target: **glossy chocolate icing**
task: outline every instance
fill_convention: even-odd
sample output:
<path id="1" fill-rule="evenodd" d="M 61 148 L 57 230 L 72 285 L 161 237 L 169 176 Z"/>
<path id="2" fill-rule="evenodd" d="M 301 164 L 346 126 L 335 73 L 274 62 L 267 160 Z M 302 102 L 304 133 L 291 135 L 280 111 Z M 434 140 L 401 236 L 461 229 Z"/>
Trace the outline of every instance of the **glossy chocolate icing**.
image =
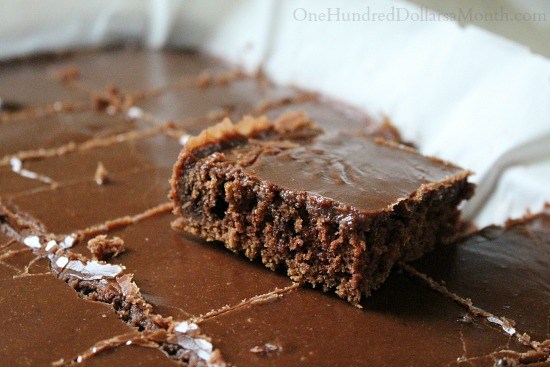
<path id="1" fill-rule="evenodd" d="M 15 271 L 15 275 L 19 276 L 31 274 L 44 274 L 49 273 L 49 265 L 47 260 L 42 258 L 33 252 L 32 249 L 17 241 L 10 238 L 11 241 L 4 247 L 0 247 L 0 263 L 14 271 Z"/>
<path id="2" fill-rule="evenodd" d="M 446 180 L 462 172 L 458 167 L 425 157 L 406 149 L 384 143 L 377 143 L 374 139 L 339 133 L 318 136 L 312 143 L 284 150 L 275 154 L 262 154 L 250 165 L 244 169 L 247 173 L 285 189 L 304 191 L 322 198 L 327 198 L 365 212 L 369 212 L 383 210 L 414 193 L 424 185 L 435 184 Z"/>
<path id="3" fill-rule="evenodd" d="M 0 197 L 7 197 L 14 194 L 46 186 L 46 184 L 37 180 L 30 179 L 22 176 L 12 171 L 11 167 L 0 167 Z"/>
<path id="4" fill-rule="evenodd" d="M 256 79 L 247 77 L 238 77 L 228 83 L 222 83 L 200 88 L 193 86 L 174 89 L 158 96 L 136 102 L 136 105 L 149 112 L 160 121 L 172 121 L 189 133 L 196 134 L 203 130 L 207 122 L 213 123 L 219 121 L 224 117 L 230 117 L 238 121 L 245 114 L 251 114 L 262 108 L 267 101 L 276 101 L 287 100 L 298 97 L 298 92 L 290 88 L 285 88 L 258 82 Z"/>
<path id="5" fill-rule="evenodd" d="M 449 290 L 472 300 L 473 305 L 514 320 L 518 331 L 527 333 L 540 344 L 537 360 L 528 353 L 534 353 L 534 345 L 519 345 L 520 341 L 483 317 L 475 316 L 422 281 L 398 270 L 359 310 L 332 296 L 291 285 L 286 277 L 263 269 L 261 265 L 238 258 L 221 248 L 172 230 L 169 223 L 176 217 L 163 210 L 121 222 L 122 227 L 106 224 L 98 230 L 110 237 L 119 236 L 124 240 L 127 251 L 108 261 L 126 266 L 144 295 L 158 313 L 181 320 L 191 317 L 213 341 L 227 361 L 239 365 L 318 365 L 503 366 L 519 361 L 544 363 L 548 320 L 548 216 L 509 225 L 508 229 L 488 228 L 450 248 L 440 250 L 412 265 L 437 281 L 444 279 Z M 50 157 L 22 159 L 22 168 L 52 179 L 55 185 L 24 177 L 13 170 L 8 160 L 0 168 L 0 201 L 17 214 L 28 213 L 48 231 L 60 236 L 121 217 L 135 215 L 165 202 L 171 167 L 181 147 L 160 130 L 153 134 L 60 153 Z M 45 365 L 63 358 L 64 362 L 77 361 L 78 356 L 103 340 L 138 332 L 118 320 L 110 305 L 82 299 L 67 285 L 52 276 L 48 259 L 38 257 L 32 249 L 6 234 L 6 213 L 0 213 L 0 303 L 2 323 L 0 353 L 6 365 Z M 144 94 L 200 72 L 205 67 L 225 71 L 225 67 L 188 54 L 132 51 L 114 51 L 21 61 L 3 65 L 0 74 L 0 97 L 26 108 L 57 102 L 90 102 L 90 95 L 112 83 L 127 93 Z M 128 122 L 124 112 L 115 115 L 87 110 L 83 112 L 61 111 L 27 119 L 7 119 L 0 131 L 0 156 L 88 140 L 147 128 L 149 121 Z M 192 132 L 203 128 L 219 107 L 241 103 L 243 113 L 260 99 L 251 94 L 266 87 L 236 87 L 234 95 L 225 96 L 222 87 L 205 100 L 193 96 L 195 103 L 182 106 L 170 105 L 184 94 L 204 95 L 204 90 L 167 90 L 165 107 L 157 107 L 161 97 L 146 96 L 142 108 L 157 120 L 194 118 Z M 84 365 L 174 365 L 157 347 L 116 345 L 86 359 Z M 343 114 L 325 102 L 308 102 L 302 106 L 326 131 L 350 121 L 351 126 L 376 130 L 369 119 Z M 80 72 L 77 81 L 61 83 L 56 70 L 74 66 Z M 108 170 L 108 183 L 99 186 L 93 178 L 99 161 Z M 423 171 L 422 163 L 412 159 L 407 167 L 394 167 L 404 175 Z M 343 151 L 339 156 L 366 166 L 373 163 Z M 87 255 L 86 240 L 99 233 L 93 232 L 72 249 Z M 438 178 L 455 169 L 439 163 L 427 162 L 439 167 Z M 394 190 L 405 193 L 410 182 L 405 180 Z M 312 180 L 311 190 L 323 190 L 322 186 Z M 301 109 L 297 103 L 280 109 Z M 363 209 L 382 206 L 374 201 L 372 206 L 362 205 Z M 300 159 L 311 153 L 303 152 L 296 155 Z M 294 157 L 281 157 L 281 164 Z M 338 159 L 329 163 L 338 169 Z"/>
<path id="6" fill-rule="evenodd" d="M 114 48 L 100 53 L 86 52 L 77 53 L 65 62 L 65 68 L 74 68 L 78 73 L 78 80 L 91 90 L 98 92 L 114 86 L 124 93 L 137 94 L 165 87 L 174 83 L 183 82 L 188 78 L 200 75 L 202 71 L 213 73 L 226 71 L 227 67 L 214 58 L 193 51 L 177 50 L 169 50 L 161 53 L 153 51 L 137 50 L 131 48 L 121 49 Z"/>
<path id="7" fill-rule="evenodd" d="M 45 366 L 60 360 L 69 361 L 77 357 L 79 353 L 98 341 L 117 335 L 135 331 L 118 320 L 112 309 L 107 305 L 80 299 L 73 290 L 50 274 L 16 277 L 18 273 L 4 265 L 0 265 L 0 318 L 2 325 L 0 331 L 2 364 L 7 366 L 38 365 Z"/>
<path id="8" fill-rule="evenodd" d="M 483 324 L 482 320 L 463 322 L 466 311 L 403 274 L 393 274 L 372 297 L 363 303 L 363 309 L 357 309 L 336 298 L 313 290 L 299 289 L 270 302 L 235 311 L 201 323 L 201 327 L 225 353 L 225 359 L 237 365 L 251 365 L 266 366 L 291 365 L 400 366 L 442 366 L 455 361 L 488 354 L 506 345 L 510 348 L 524 349 L 508 337 Z M 281 350 L 278 356 L 264 356 L 250 352 L 253 348 L 267 343 L 279 346 Z"/>
<path id="9" fill-rule="evenodd" d="M 69 143 L 81 143 L 90 139 L 112 135 L 134 129 L 135 124 L 123 115 L 111 116 L 105 113 L 84 110 L 75 112 L 55 113 L 43 116 L 30 117 L 21 120 L 7 121 L 1 125 L 2 131 L 0 135 L 0 159 L 5 156 L 12 155 L 18 152 L 60 147 Z"/>
<path id="10" fill-rule="evenodd" d="M 23 166 L 30 171 L 49 177 L 54 181 L 61 184 L 85 181 L 93 179 L 100 161 L 107 171 L 109 176 L 153 168 L 171 168 L 171 164 L 178 156 L 181 146 L 177 141 L 158 132 L 152 136 L 138 139 L 132 139 L 118 143 L 54 157 L 48 159 L 27 161 Z M 110 180 L 113 184 L 117 182 Z M 63 166 L 63 170 L 58 169 Z"/>
<path id="11" fill-rule="evenodd" d="M 134 279 L 139 285 L 145 299 L 154 305 L 156 311 L 165 316 L 173 316 L 177 319 L 183 319 L 204 314 L 212 310 L 220 309 L 227 305 L 234 305 L 246 299 L 292 285 L 291 281 L 281 275 L 274 273 L 266 273 L 260 264 L 243 261 L 236 255 L 227 253 L 223 246 L 214 246 L 189 235 L 172 230 L 170 224 L 174 217 L 168 212 L 128 226 L 122 229 L 109 232 L 109 236 L 119 236 L 124 242 L 126 251 L 116 258 L 116 262 L 126 267 L 127 272 L 134 274 Z M 88 252 L 79 245 L 74 250 Z"/>
<path id="12" fill-rule="evenodd" d="M 473 301 L 474 305 L 515 322 L 515 328 L 522 333 L 526 333 L 533 339 L 540 341 L 550 340 L 550 214 L 543 214 L 525 222 L 521 221 L 513 223 L 506 228 L 488 227 L 454 245 L 439 249 L 427 255 L 413 265 L 415 269 L 444 284 L 448 290 Z"/>
<path id="13" fill-rule="evenodd" d="M 309 118 L 317 124 L 321 128 L 325 130 L 338 130 L 343 127 L 352 131 L 357 130 L 357 131 L 369 129 L 373 126 L 378 126 L 373 121 L 363 114 L 348 107 L 336 104 L 334 105 L 328 105 L 321 100 L 317 101 L 306 101 L 297 105 L 292 104 L 280 107 L 267 112 L 266 115 L 269 119 L 275 119 L 286 113 L 298 113 L 305 112 Z"/>
<path id="14" fill-rule="evenodd" d="M 49 106 L 61 101 L 65 103 L 85 103 L 89 102 L 90 96 L 88 92 L 79 88 L 73 83 L 63 83 L 56 77 L 56 70 L 65 62 L 66 58 L 62 57 L 48 56 L 40 56 L 27 59 L 18 60 L 10 62 L 3 61 L 0 65 L 0 98 L 2 102 L 0 105 L 0 116 L 5 113 L 16 112 L 25 109 Z"/>
<path id="15" fill-rule="evenodd" d="M 110 349 L 102 353 L 97 354 L 85 361 L 83 365 L 87 367 L 101 367 L 111 365 L 119 367 L 147 367 L 151 366 L 160 367 L 169 367 L 182 366 L 168 359 L 163 352 L 156 348 L 131 345 L 130 346 L 123 345 Z"/>
<path id="16" fill-rule="evenodd" d="M 46 231 L 58 234 L 67 234 L 93 226 L 110 220 L 129 215 L 135 215 L 167 201 L 166 197 L 169 187 L 167 179 L 171 170 L 167 168 L 153 168 L 132 172 L 127 172 L 119 175 L 111 174 L 111 183 L 104 185 L 97 185 L 91 172 L 88 180 L 62 185 L 50 190 L 43 190 L 6 199 L 7 205 L 18 211 L 24 212 L 37 219 L 44 225 Z"/>

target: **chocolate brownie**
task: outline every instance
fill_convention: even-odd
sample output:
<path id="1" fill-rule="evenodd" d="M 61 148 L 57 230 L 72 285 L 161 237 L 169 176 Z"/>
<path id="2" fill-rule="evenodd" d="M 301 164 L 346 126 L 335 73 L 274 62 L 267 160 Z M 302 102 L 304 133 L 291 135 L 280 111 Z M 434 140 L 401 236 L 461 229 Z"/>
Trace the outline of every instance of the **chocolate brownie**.
<path id="1" fill-rule="evenodd" d="M 272 99 L 256 104 L 255 96 L 241 95 L 244 77 L 227 80 L 227 87 L 214 82 L 219 72 L 237 75 L 226 66 L 203 56 L 186 52 L 115 50 L 79 53 L 3 64 L 0 80 L 13 80 L 0 90 L 7 111 L 0 111 L 0 142 L 4 139 L 0 171 L 0 319 L 3 323 L 0 351 L 5 364 L 119 366 L 289 365 L 426 366 L 545 366 L 549 359 L 547 270 L 548 216 L 531 217 L 503 228 L 493 227 L 431 253 L 414 263 L 401 263 L 374 295 L 361 301 L 362 310 L 351 306 L 337 297 L 300 286 L 280 272 L 268 272 L 259 261 L 249 262 L 226 250 L 222 243 L 210 243 L 181 231 L 171 230 L 172 207 L 166 200 L 170 170 L 189 134 L 212 125 L 221 105 L 231 115 L 264 113 L 272 119 L 283 113 L 305 111 L 326 133 L 305 126 L 286 143 L 278 143 L 281 149 L 344 130 L 351 134 L 375 136 L 400 141 L 391 125 L 377 123 L 360 112 L 321 97 L 302 100 L 253 76 L 244 81 L 252 92 L 256 83 L 267 92 L 257 99 Z M 91 108 L 90 95 L 111 85 L 141 104 L 143 109 L 106 106 L 97 112 Z M 191 103 L 171 109 L 169 101 L 181 96 L 207 96 L 208 106 Z M 171 112 L 176 124 L 157 124 Z M 265 134 L 255 144 L 277 139 L 274 133 Z M 98 185 L 96 173 L 101 162 L 105 170 Z M 9 101 L 19 102 L 21 111 L 13 112 Z M 221 95 L 223 90 L 235 92 L 230 97 Z M 161 95 L 169 102 L 162 106 Z"/>
<path id="2" fill-rule="evenodd" d="M 334 289 L 339 296 L 356 305 L 384 281 L 396 261 L 416 259 L 435 245 L 446 241 L 455 234 L 459 216 L 457 205 L 472 195 L 473 187 L 467 180 L 470 173 L 449 163 L 423 156 L 409 148 L 365 135 L 340 132 L 324 133 L 302 114 L 289 114 L 275 120 L 246 118 L 235 125 L 226 120 L 189 140 L 183 149 L 173 171 L 171 197 L 174 203 L 174 212 L 181 217 L 176 226 L 211 241 L 223 241 L 227 248 L 253 259 L 260 258 L 270 270 L 285 267 L 292 280 L 321 287 L 325 291 Z"/>
<path id="3" fill-rule="evenodd" d="M 296 365 L 455 366 L 547 366 L 549 361 L 550 337 L 548 329 L 550 302 L 547 284 L 549 277 L 550 213 L 542 213 L 509 223 L 504 227 L 490 226 L 474 233 L 448 246 L 443 246 L 406 267 L 406 272 L 398 271 L 393 273 L 377 292 L 362 302 L 363 309 L 359 310 L 347 306 L 335 298 L 306 289 L 297 289 L 274 301 L 243 308 L 200 323 L 201 327 L 225 353 L 226 360 L 237 365 Z M 446 287 L 453 297 L 441 298 L 438 292 L 429 291 L 434 288 Z M 427 277 L 423 272 L 430 275 L 436 282 Z M 465 302 L 455 302 L 459 298 Z"/>

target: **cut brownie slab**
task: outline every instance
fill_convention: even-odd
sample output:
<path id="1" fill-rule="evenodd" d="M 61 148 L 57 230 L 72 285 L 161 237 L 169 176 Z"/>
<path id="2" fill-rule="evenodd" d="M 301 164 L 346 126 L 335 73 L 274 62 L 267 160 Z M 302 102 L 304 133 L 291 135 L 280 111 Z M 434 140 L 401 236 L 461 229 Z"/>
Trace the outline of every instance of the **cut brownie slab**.
<path id="1" fill-rule="evenodd" d="M 362 302 L 363 310 L 350 307 L 335 297 L 306 289 L 298 289 L 271 302 L 245 307 L 205 321 L 199 324 L 202 330 L 213 338 L 213 344 L 222 349 L 225 360 L 237 366 L 372 366 L 383 367 L 406 366 L 447 366 L 456 361 L 458 366 L 500 366 L 496 362 L 498 358 L 486 364 L 474 364 L 470 359 L 480 357 L 505 348 L 516 355 L 528 349 L 476 317 L 469 322 L 462 321 L 468 317 L 461 307 L 433 292 L 427 287 L 403 273 L 393 273 L 379 290 L 368 299 Z"/>
<path id="2" fill-rule="evenodd" d="M 412 264 L 415 269 L 425 274 L 435 281 L 440 282 L 451 292 L 465 298 L 470 299 L 474 306 L 509 319 L 518 333 L 526 333 L 534 340 L 550 346 L 550 206 L 545 212 L 508 223 L 505 227 L 489 226 L 459 241 L 451 246 L 442 247 Z"/>
<path id="3" fill-rule="evenodd" d="M 119 321 L 113 311 L 108 305 L 81 299 L 71 288 L 50 274 L 36 274 L 32 276 L 21 276 L 11 267 L 0 263 L 0 312 L 0 320 L 3 326 L 0 330 L 2 365 L 11 366 L 45 366 L 60 361 L 69 361 L 92 344 L 116 335 L 135 332 L 133 328 Z"/>
<path id="4" fill-rule="evenodd" d="M 139 285 L 145 300 L 151 303 L 157 313 L 177 319 L 187 319 L 192 316 L 198 316 L 214 309 L 218 310 L 227 305 L 235 305 L 246 299 L 290 286 L 292 282 L 286 277 L 276 273 L 266 272 L 261 265 L 242 261 L 237 255 L 230 254 L 221 246 L 213 246 L 184 233 L 171 230 L 170 224 L 174 217 L 169 213 L 163 213 L 108 233 L 109 237 L 116 236 L 122 239 L 127 250 L 116 258 L 115 262 L 125 267 L 128 273 L 134 274 L 134 279 Z M 81 251 L 87 256 L 84 241 L 74 247 L 72 251 Z"/>
<path id="5" fill-rule="evenodd" d="M 367 296 L 386 279 L 395 261 L 415 259 L 438 243 L 444 242 L 455 233 L 459 215 L 457 205 L 472 195 L 473 187 L 467 180 L 470 173 L 449 163 L 423 156 L 410 148 L 367 136 L 338 132 L 324 133 L 301 114 L 283 115 L 277 120 L 247 118 L 235 125 L 226 120 L 189 140 L 180 155 L 173 172 L 171 197 L 175 205 L 175 213 L 181 216 L 176 226 L 210 240 L 222 240 L 227 248 L 253 259 L 260 258 L 269 269 L 285 267 L 293 281 L 322 286 L 323 290 L 335 289 L 338 295 L 357 305 L 363 295 Z"/>
<path id="6" fill-rule="evenodd" d="M 106 222 L 106 221 L 129 215 L 135 215 L 166 202 L 166 196 L 169 189 L 168 179 L 169 169 L 150 168 L 142 170 L 111 175 L 109 183 L 105 185 L 97 185 L 91 173 L 88 179 L 66 185 L 62 184 L 53 189 L 41 190 L 0 200 L 0 212 L 3 205 L 19 216 L 24 215 L 40 225 L 45 231 L 56 234 L 67 234 Z M 9 222 L 16 230 L 21 230 L 20 224 Z"/>
<path id="7" fill-rule="evenodd" d="M 236 116 L 241 117 L 246 113 L 251 113 L 256 109 L 269 107 L 269 103 L 288 103 L 295 99 L 299 99 L 301 94 L 294 89 L 274 86 L 252 77 L 239 77 L 223 83 L 214 83 L 200 87 L 191 85 L 171 90 L 157 96 L 139 101 L 137 106 L 151 115 L 160 122 L 172 121 L 179 127 L 192 134 L 198 134 L 205 128 L 226 117 Z"/>
<path id="8" fill-rule="evenodd" d="M 66 146 L 70 144 L 79 144 L 95 138 L 102 138 L 126 132 L 135 129 L 137 122 L 128 120 L 122 113 L 114 116 L 89 110 L 81 110 L 50 114 L 43 116 L 36 116 L 21 120 L 8 121 L 2 124 L 2 133 L 0 137 L 0 161 L 5 160 L 7 156 L 11 156 L 24 151 L 39 151 Z"/>

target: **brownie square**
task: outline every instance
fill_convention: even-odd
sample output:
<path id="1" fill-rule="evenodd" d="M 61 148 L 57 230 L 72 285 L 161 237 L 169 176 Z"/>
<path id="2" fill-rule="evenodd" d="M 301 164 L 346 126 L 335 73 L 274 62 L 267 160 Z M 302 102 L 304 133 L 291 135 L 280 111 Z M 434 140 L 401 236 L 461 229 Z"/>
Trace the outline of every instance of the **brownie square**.
<path id="1" fill-rule="evenodd" d="M 322 131 L 302 114 L 290 114 L 273 121 L 263 118 L 246 118 L 234 125 L 228 120 L 204 131 L 198 136 L 189 140 L 174 167 L 171 196 L 180 219 L 176 226 L 209 240 L 223 241 L 227 248 L 253 259 L 259 258 L 270 269 L 285 268 L 293 281 L 322 287 L 324 291 L 335 290 L 338 295 L 358 306 L 362 296 L 367 296 L 385 280 L 396 260 L 415 260 L 438 243 L 443 243 L 455 234 L 459 217 L 458 205 L 473 194 L 473 185 L 467 181 L 470 172 L 443 161 L 423 156 L 411 148 L 365 135 Z"/>

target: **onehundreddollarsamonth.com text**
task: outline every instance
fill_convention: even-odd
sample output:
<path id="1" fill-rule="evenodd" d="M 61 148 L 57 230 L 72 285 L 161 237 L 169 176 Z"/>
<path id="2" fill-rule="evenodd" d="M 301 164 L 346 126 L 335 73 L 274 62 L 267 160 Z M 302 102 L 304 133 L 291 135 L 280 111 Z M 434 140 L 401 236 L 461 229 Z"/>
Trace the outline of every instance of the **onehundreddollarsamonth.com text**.
<path id="1" fill-rule="evenodd" d="M 292 14 L 294 20 L 301 22 L 382 22 L 386 21 L 401 22 L 410 21 L 414 22 L 445 21 L 474 22 L 505 22 L 524 21 L 545 22 L 548 14 L 542 13 L 517 12 L 513 13 L 507 11 L 502 7 L 492 12 L 477 10 L 471 7 L 465 8 L 459 8 L 454 12 L 440 13 L 432 11 L 425 7 L 414 9 L 392 6 L 383 12 L 379 9 L 374 10 L 367 6 L 359 11 L 355 10 L 351 11 L 338 7 L 334 7 L 317 10 L 311 10 L 304 8 L 295 8 Z"/>

